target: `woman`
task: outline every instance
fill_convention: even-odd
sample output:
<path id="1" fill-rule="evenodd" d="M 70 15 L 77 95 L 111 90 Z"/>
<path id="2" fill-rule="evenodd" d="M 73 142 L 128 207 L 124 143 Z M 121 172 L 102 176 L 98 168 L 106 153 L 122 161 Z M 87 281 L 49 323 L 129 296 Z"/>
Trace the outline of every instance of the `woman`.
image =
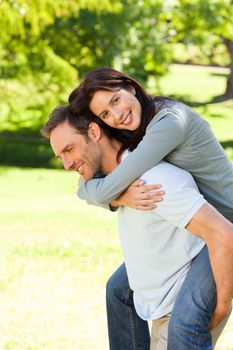
<path id="1" fill-rule="evenodd" d="M 167 98 L 157 97 L 147 94 L 141 85 L 133 79 L 112 69 L 104 68 L 91 71 L 81 85 L 71 93 L 69 100 L 73 113 L 92 113 L 98 116 L 108 125 L 110 133 L 122 143 L 121 154 L 126 148 L 133 152 L 119 166 L 116 170 L 103 179 L 94 179 L 88 182 L 80 191 L 80 195 L 86 195 L 98 203 L 109 203 L 127 188 L 132 182 L 165 157 L 169 162 L 190 172 L 198 185 L 200 190 L 211 203 L 227 218 L 232 222 L 233 218 L 232 206 L 233 202 L 233 174 L 232 165 L 218 141 L 211 130 L 207 122 L 199 116 L 186 105 Z M 119 100 L 113 102 L 119 104 L 124 97 L 128 100 L 128 96 L 133 96 L 134 98 L 130 105 L 121 109 L 121 117 L 109 109 L 111 104 L 100 104 L 99 94 L 115 96 L 125 91 L 129 94 L 125 96 L 116 96 Z M 128 124 L 122 122 L 128 113 L 132 118 L 132 122 Z M 134 108 L 136 110 L 133 117 Z M 227 182 L 223 183 L 225 178 Z"/>
<path id="2" fill-rule="evenodd" d="M 73 112 L 85 114 L 90 113 L 94 114 L 109 126 L 109 130 L 112 135 L 123 143 L 120 152 L 126 149 L 133 151 L 114 171 L 103 179 L 94 179 L 84 184 L 79 190 L 80 197 L 96 203 L 110 203 L 126 189 L 131 183 L 163 158 L 172 163 L 190 172 L 193 176 L 200 190 L 207 200 L 227 218 L 233 222 L 233 172 L 232 165 L 209 127 L 208 123 L 199 116 L 187 106 L 167 98 L 157 97 L 147 94 L 141 85 L 133 79 L 121 73 L 111 69 L 98 69 L 89 73 L 80 86 L 71 93 L 69 100 Z M 143 204 L 146 195 L 141 194 L 139 202 L 134 206 L 138 208 Z M 124 194 L 117 199 L 124 202 Z M 175 336 L 171 326 L 169 335 Z M 219 303 L 215 309 L 218 310 Z"/>

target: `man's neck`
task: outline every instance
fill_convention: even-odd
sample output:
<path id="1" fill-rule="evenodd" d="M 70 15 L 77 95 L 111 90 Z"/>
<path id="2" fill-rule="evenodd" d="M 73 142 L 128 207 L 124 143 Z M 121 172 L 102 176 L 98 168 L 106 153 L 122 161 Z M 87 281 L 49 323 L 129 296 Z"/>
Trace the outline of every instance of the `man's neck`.
<path id="1" fill-rule="evenodd" d="M 103 150 L 104 148 L 104 153 L 102 165 L 102 172 L 107 175 L 115 169 L 119 163 L 119 161 L 117 161 L 117 155 L 121 145 L 118 141 L 114 140 L 109 140 L 108 144 L 104 145 Z"/>

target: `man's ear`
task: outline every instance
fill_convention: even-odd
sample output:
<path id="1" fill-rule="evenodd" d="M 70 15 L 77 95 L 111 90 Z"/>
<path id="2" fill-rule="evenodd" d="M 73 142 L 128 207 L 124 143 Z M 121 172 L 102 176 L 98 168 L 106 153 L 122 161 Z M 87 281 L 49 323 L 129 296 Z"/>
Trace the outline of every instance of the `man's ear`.
<path id="1" fill-rule="evenodd" d="M 94 122 L 92 122 L 89 124 L 88 131 L 88 136 L 91 140 L 95 141 L 99 141 L 99 140 L 101 136 L 101 130 L 98 124 Z"/>

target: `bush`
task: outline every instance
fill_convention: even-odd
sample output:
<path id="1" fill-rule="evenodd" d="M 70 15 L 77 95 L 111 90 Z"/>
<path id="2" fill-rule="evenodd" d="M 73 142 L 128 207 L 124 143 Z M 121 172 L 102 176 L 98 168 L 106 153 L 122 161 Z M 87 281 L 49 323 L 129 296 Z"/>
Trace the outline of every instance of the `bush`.
<path id="1" fill-rule="evenodd" d="M 40 167 L 53 168 L 60 168 L 61 164 L 54 158 L 53 152 L 48 142 L 42 139 L 19 137 L 18 138 L 7 136 L 2 135 L 0 138 L 0 153 L 1 165 L 9 165 L 16 166 L 42 168 Z"/>

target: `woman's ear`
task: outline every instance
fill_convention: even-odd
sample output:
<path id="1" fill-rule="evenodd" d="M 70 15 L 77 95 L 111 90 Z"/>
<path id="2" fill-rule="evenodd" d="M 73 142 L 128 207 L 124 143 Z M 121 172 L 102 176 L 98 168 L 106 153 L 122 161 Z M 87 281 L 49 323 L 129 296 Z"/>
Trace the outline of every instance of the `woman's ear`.
<path id="1" fill-rule="evenodd" d="M 136 90 L 135 89 L 131 84 L 128 89 L 128 91 L 134 95 L 135 97 L 136 95 Z"/>
<path id="2" fill-rule="evenodd" d="M 91 140 L 96 141 L 98 141 L 100 139 L 101 135 L 101 130 L 98 124 L 94 122 L 92 122 L 89 124 L 88 131 L 88 136 Z"/>

